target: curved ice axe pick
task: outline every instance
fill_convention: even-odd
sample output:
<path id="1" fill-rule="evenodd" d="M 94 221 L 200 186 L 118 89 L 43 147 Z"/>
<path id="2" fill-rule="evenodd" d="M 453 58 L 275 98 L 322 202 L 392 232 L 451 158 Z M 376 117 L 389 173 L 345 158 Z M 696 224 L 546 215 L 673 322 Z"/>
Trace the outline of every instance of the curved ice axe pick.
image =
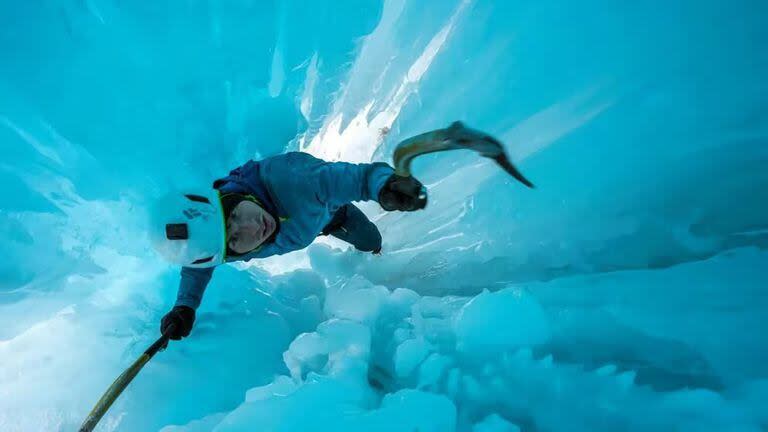
<path id="1" fill-rule="evenodd" d="M 96 404 L 80 427 L 79 432 L 91 432 L 110 407 L 122 392 L 130 383 L 148 361 L 159 351 L 165 348 L 169 339 L 169 335 L 173 330 L 173 325 L 167 329 L 167 331 L 158 339 L 128 368 L 116 379 L 99 400 Z"/>
<path id="2" fill-rule="evenodd" d="M 421 134 L 405 140 L 398 144 L 394 152 L 395 173 L 406 177 L 411 175 L 410 166 L 412 160 L 416 157 L 424 154 L 449 150 L 463 149 L 472 150 L 485 157 L 492 159 L 508 173 L 520 182 L 530 188 L 535 186 L 524 177 L 510 161 L 500 141 L 485 133 L 465 127 L 461 122 L 456 121 L 447 128 L 439 129 Z"/>

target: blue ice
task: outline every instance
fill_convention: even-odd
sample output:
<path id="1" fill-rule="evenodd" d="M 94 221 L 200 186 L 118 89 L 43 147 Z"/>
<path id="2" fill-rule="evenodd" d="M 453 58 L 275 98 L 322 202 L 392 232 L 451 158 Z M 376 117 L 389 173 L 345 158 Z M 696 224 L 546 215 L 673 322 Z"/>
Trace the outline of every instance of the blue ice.
<path id="1" fill-rule="evenodd" d="M 525 190 L 488 162 L 460 152 L 422 157 L 413 167 L 430 192 L 429 208 L 419 213 L 385 213 L 374 203 L 360 206 L 383 231 L 383 255 L 364 255 L 333 239 L 321 238 L 303 252 L 220 268 L 208 290 L 191 337 L 170 345 L 150 362 L 101 421 L 98 431 L 446 431 L 469 432 L 556 431 L 761 431 L 768 427 L 768 198 L 768 32 L 766 3 L 755 1 L 606 2 L 453 0 L 211 1 L 126 2 L 114 0 L 53 0 L 46 2 L 0 1 L 0 370 L 0 431 L 74 431 L 109 384 L 158 336 L 159 319 L 173 303 L 179 275 L 148 246 L 146 208 L 168 188 L 207 183 L 248 160 L 299 149 L 329 160 L 390 161 L 394 145 L 407 137 L 460 120 L 497 136 L 536 189 Z"/>

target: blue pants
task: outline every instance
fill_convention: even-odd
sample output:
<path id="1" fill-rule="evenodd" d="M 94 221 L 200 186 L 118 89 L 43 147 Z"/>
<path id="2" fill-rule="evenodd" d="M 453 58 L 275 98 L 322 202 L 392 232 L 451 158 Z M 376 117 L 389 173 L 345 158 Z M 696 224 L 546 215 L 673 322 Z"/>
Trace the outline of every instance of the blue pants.
<path id="1" fill-rule="evenodd" d="M 352 204 L 346 204 L 338 209 L 331 220 L 322 231 L 320 235 L 331 235 L 352 245 L 360 251 L 377 253 L 381 252 L 382 238 L 378 228 L 365 215 L 365 214 Z"/>

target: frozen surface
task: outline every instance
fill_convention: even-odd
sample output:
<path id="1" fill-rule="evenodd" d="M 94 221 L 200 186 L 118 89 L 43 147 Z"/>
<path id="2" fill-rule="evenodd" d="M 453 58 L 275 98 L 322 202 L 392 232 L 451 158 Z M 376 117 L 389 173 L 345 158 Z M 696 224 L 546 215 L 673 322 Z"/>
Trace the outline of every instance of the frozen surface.
<path id="1" fill-rule="evenodd" d="M 173 186 L 206 184 L 246 160 L 299 149 L 330 160 L 389 161 L 395 144 L 406 137 L 459 120 L 497 135 L 537 190 L 522 189 L 490 163 L 459 152 L 417 159 L 413 168 L 430 190 L 430 207 L 416 214 L 384 213 L 374 204 L 361 206 L 383 231 L 384 255 L 364 255 L 325 237 L 299 253 L 217 269 L 191 336 L 155 357 L 104 417 L 99 431 L 445 431 L 474 432 L 627 430 L 760 431 L 768 428 L 768 212 L 768 61 L 766 4 L 755 1 L 540 2 L 359 0 L 326 2 L 52 0 L 48 2 L 0 2 L 0 277 L 0 431 L 74 431 L 110 382 L 156 338 L 159 319 L 173 303 L 179 275 L 151 250 L 145 232 L 147 204 Z"/>

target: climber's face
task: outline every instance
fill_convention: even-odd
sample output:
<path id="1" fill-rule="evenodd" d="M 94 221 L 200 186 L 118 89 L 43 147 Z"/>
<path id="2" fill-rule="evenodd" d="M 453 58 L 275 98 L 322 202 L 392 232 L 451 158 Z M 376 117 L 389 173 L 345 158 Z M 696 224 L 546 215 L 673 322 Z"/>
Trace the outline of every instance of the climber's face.
<path id="1" fill-rule="evenodd" d="M 245 254 L 255 249 L 267 240 L 274 232 L 277 226 L 276 222 L 272 216 L 259 205 L 251 201 L 243 200 L 232 211 L 227 221 L 227 244 L 230 249 L 238 254 Z"/>

